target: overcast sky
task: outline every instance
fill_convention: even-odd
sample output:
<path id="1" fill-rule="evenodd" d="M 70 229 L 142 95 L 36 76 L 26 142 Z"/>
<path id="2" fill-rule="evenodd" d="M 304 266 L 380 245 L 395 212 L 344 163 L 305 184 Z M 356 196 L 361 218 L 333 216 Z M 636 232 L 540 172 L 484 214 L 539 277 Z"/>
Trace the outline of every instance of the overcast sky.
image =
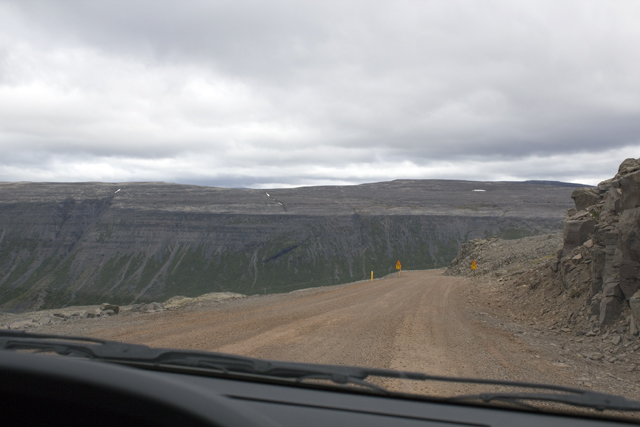
<path id="1" fill-rule="evenodd" d="M 216 1 L 0 1 L 0 181 L 158 181 L 257 188 L 373 182 L 396 179 L 555 180 L 595 184 L 614 175 L 622 159 L 640 156 L 640 1 L 425 1 Z"/>

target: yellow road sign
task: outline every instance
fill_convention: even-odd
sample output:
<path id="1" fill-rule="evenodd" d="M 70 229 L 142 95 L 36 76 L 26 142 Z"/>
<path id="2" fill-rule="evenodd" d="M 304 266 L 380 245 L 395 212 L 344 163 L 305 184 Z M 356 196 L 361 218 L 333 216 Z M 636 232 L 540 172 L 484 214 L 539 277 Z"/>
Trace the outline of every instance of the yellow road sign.
<path id="1" fill-rule="evenodd" d="M 399 270 L 401 269 L 401 264 L 399 260 L 398 260 L 396 264 L 396 269 Z"/>

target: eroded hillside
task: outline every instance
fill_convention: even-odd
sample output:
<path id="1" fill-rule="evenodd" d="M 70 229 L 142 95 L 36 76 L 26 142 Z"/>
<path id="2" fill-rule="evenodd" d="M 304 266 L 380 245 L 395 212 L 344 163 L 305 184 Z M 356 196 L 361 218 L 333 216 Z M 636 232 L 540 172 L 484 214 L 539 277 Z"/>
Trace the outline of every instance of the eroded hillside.
<path id="1" fill-rule="evenodd" d="M 269 293 L 348 282 L 386 274 L 400 258 L 405 269 L 423 269 L 445 266 L 456 256 L 460 243 L 474 238 L 490 236 L 517 237 L 559 230 L 573 188 L 555 183 L 492 183 L 453 181 L 395 181 L 355 186 L 267 190 L 233 189 L 153 183 L 85 183 L 63 184 L 39 183 L 0 183 L 0 307 L 18 311 L 108 302 L 124 304 L 165 300 L 174 295 L 195 296 L 210 292 Z"/>

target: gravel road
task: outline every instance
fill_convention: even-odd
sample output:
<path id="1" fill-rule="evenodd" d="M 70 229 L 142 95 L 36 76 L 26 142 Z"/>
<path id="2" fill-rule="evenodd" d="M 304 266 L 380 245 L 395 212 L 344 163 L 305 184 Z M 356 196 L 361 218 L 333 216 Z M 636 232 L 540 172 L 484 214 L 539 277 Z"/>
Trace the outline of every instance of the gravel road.
<path id="1" fill-rule="evenodd" d="M 260 296 L 207 304 L 173 311 L 96 319 L 42 326 L 38 330 L 45 332 L 86 335 L 153 346 L 209 350 L 280 360 L 351 365 L 419 371 L 430 374 L 574 384 L 572 371 L 552 364 L 553 354 L 520 337 L 491 315 L 478 310 L 488 306 L 482 294 L 468 278 L 442 276 L 443 269 L 426 271 L 403 272 L 401 277 L 293 292 L 288 294 Z M 457 394 L 471 392 L 473 387 L 458 384 L 376 381 L 397 391 Z"/>

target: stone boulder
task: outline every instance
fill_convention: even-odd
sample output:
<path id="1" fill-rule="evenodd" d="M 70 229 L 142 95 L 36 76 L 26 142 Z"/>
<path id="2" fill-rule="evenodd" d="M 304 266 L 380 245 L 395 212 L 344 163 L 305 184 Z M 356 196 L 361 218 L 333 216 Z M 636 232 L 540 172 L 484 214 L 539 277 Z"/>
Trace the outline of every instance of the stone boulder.
<path id="1" fill-rule="evenodd" d="M 628 158 L 627 157 L 620 165 L 618 169 L 618 175 L 622 175 L 634 172 L 640 170 L 640 159 Z"/>
<path id="2" fill-rule="evenodd" d="M 567 255 L 575 248 L 586 242 L 595 231 L 595 221 L 592 219 L 586 219 L 584 217 L 578 220 L 565 220 L 563 223 L 563 254 Z"/>
<path id="3" fill-rule="evenodd" d="M 621 193 L 620 194 L 620 207 L 622 211 L 635 208 L 640 207 L 640 170 L 622 177 L 619 181 Z"/>
<path id="4" fill-rule="evenodd" d="M 601 182 L 597 185 L 597 189 L 598 189 L 600 193 L 604 193 L 610 189 L 613 179 L 608 179 Z"/>
<path id="5" fill-rule="evenodd" d="M 27 320 L 19 320 L 12 322 L 9 326 L 10 329 L 22 329 L 38 325 L 31 320 L 33 319 L 29 319 Z"/>
<path id="6" fill-rule="evenodd" d="M 603 198 L 604 202 L 603 209 L 604 212 L 611 211 L 613 212 L 618 215 L 621 211 L 621 189 L 616 187 L 612 185 L 605 194 Z"/>
<path id="7" fill-rule="evenodd" d="M 619 283 L 615 282 L 616 281 L 613 281 L 606 283 L 603 290 L 603 295 L 605 298 L 608 297 L 615 297 L 619 299 L 622 297 L 622 292 L 619 286 Z"/>
<path id="8" fill-rule="evenodd" d="M 120 307 L 116 305 L 108 304 L 110 303 L 104 303 L 100 306 L 100 310 L 104 311 L 109 310 L 111 310 L 115 313 L 113 314 L 118 314 L 120 310 Z"/>
<path id="9" fill-rule="evenodd" d="M 577 211 L 585 210 L 589 207 L 595 205 L 600 202 L 602 198 L 598 189 L 593 187 L 580 187 L 573 191 L 571 197 L 574 201 Z"/>

